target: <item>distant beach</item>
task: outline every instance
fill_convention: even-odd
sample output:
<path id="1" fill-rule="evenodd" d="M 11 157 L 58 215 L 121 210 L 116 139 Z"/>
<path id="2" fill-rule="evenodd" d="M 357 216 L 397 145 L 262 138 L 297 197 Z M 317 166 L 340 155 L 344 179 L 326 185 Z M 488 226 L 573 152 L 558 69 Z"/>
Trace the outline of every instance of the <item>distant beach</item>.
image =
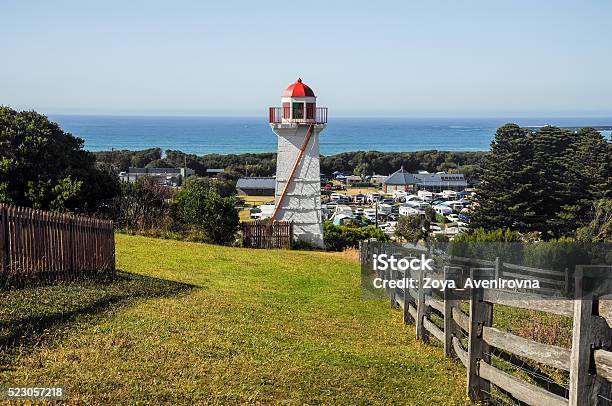
<path id="1" fill-rule="evenodd" d="M 178 150 L 199 155 L 214 153 L 224 154 L 254 152 L 274 152 L 276 148 L 276 137 L 269 127 L 265 117 L 200 117 L 69 115 L 48 115 L 52 120 L 58 122 L 64 129 L 85 140 L 85 148 L 91 151 L 118 149 L 138 150 L 155 147 Z M 611 135 L 612 118 L 422 118 L 330 118 L 328 127 L 321 135 L 321 154 L 328 155 L 350 151 L 364 150 L 393 151 L 443 150 L 450 151 L 469 151 L 488 150 L 496 129 L 508 121 L 524 126 L 540 126 L 548 124 L 566 127 L 597 126 L 606 126 L 606 131 L 601 131 L 609 139 Z"/>

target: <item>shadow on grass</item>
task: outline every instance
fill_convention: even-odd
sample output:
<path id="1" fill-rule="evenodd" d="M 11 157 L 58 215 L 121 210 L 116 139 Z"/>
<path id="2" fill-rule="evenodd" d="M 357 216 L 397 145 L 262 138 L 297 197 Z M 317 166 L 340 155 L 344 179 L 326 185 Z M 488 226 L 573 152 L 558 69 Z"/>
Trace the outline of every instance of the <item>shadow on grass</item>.
<path id="1" fill-rule="evenodd" d="M 46 340 L 60 338 L 73 322 L 89 317 L 96 317 L 119 306 L 138 299 L 165 297 L 176 295 L 194 289 L 193 285 L 118 271 L 115 278 L 111 280 L 84 280 L 51 284 L 0 292 L 0 354 L 8 355 L 13 349 L 36 345 Z"/>

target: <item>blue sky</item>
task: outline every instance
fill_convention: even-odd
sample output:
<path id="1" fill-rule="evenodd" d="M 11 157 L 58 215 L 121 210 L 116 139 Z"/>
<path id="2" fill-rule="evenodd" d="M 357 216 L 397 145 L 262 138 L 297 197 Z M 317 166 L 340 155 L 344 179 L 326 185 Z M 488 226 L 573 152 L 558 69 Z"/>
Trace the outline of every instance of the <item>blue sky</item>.
<path id="1" fill-rule="evenodd" d="M 561 0 L 365 1 L 153 1 L 39 1 L 3 0 L 0 9 L 0 104 L 52 113 L 231 115 L 265 115 L 266 106 L 279 104 L 281 91 L 299 76 L 314 89 L 321 105 L 326 105 L 338 116 L 612 116 L 612 2 L 608 0 L 565 1 Z"/>

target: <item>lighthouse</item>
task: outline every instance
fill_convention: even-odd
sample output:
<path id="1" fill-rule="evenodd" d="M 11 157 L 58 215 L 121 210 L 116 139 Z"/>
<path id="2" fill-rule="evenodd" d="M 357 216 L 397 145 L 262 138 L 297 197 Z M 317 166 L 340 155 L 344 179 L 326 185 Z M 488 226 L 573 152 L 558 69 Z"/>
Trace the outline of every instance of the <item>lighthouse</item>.
<path id="1" fill-rule="evenodd" d="M 285 89 L 281 99 L 281 107 L 269 107 L 269 120 L 271 128 L 278 137 L 275 197 L 275 206 L 271 221 L 292 221 L 295 239 L 324 249 L 320 195 L 320 164 L 319 135 L 325 129 L 327 122 L 327 107 L 317 107 L 315 92 L 300 79 Z"/>

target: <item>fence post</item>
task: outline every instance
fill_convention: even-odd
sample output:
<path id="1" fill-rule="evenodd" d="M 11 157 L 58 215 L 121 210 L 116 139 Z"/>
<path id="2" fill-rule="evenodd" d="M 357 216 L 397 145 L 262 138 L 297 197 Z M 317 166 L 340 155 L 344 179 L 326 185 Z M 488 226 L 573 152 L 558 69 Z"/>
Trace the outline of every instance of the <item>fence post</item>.
<path id="1" fill-rule="evenodd" d="M 444 291 L 444 339 L 444 352 L 447 357 L 452 357 L 453 351 L 452 339 L 456 332 L 456 327 L 452 316 L 453 308 L 458 306 L 459 302 L 456 298 L 455 292 L 451 289 L 447 288 Z M 454 268 L 449 266 L 444 266 L 444 281 L 454 280 L 457 281 Z"/>
<path id="2" fill-rule="evenodd" d="M 498 280 L 500 276 L 500 257 L 497 256 L 495 259 L 495 280 Z"/>
<path id="3" fill-rule="evenodd" d="M 69 272 L 74 278 L 76 275 L 75 269 L 74 252 L 74 239 L 75 241 L 74 234 L 75 234 L 74 219 L 70 216 L 66 216 L 67 224 L 66 222 L 67 230 L 67 238 L 68 266 Z"/>
<path id="4" fill-rule="evenodd" d="M 419 273 L 418 290 L 417 309 L 416 332 L 416 338 L 425 342 L 429 342 L 429 338 L 426 330 L 424 327 L 424 319 L 428 314 L 427 310 L 427 306 L 425 303 L 424 276 L 424 270 L 420 270 Z"/>
<path id="5" fill-rule="evenodd" d="M 9 257 L 9 246 L 8 223 L 8 219 L 7 208 L 4 204 L 0 204 L 0 266 L 1 278 L 3 279 L 8 277 Z"/>
<path id="6" fill-rule="evenodd" d="M 594 314 L 598 305 L 598 301 L 593 291 L 596 283 L 600 283 L 604 277 L 609 278 L 609 272 L 598 275 L 593 271 L 593 275 L 585 275 L 585 266 L 579 265 L 575 267 L 575 292 L 572 337 L 572 346 L 570 360 L 569 405 L 576 406 L 601 403 L 598 394 L 605 393 L 609 397 L 610 387 L 609 382 L 593 373 L 591 366 L 594 350 L 603 347 L 610 347 L 610 330 L 606 321 L 600 316 Z"/>
<path id="7" fill-rule="evenodd" d="M 577 266 L 575 276 L 575 298 L 574 303 L 572 349 L 570 359 L 569 406 L 576 406 L 587 404 L 590 398 L 589 393 L 590 380 L 589 371 L 589 363 L 591 354 L 590 341 L 588 335 L 590 331 L 591 318 L 592 314 L 592 296 L 583 290 L 583 266 Z"/>
<path id="8" fill-rule="evenodd" d="M 110 246 L 111 268 L 112 276 L 114 277 L 116 273 L 116 267 L 115 246 L 115 241 L 114 224 L 112 220 L 110 220 L 109 223 L 109 234 Z"/>
<path id="9" fill-rule="evenodd" d="M 411 324 L 416 322 L 409 311 L 410 303 L 411 299 L 410 290 L 410 286 L 408 283 L 408 279 L 410 278 L 409 269 L 405 269 L 403 274 L 404 280 L 403 300 L 404 300 L 403 316 L 403 320 L 404 324 Z"/>
<path id="10" fill-rule="evenodd" d="M 483 288 L 472 288 L 470 294 L 469 334 L 468 341 L 467 389 L 468 396 L 474 400 L 483 400 L 487 399 L 490 388 L 490 382 L 479 377 L 479 364 L 481 361 L 486 362 L 490 362 L 489 347 L 483 339 L 482 334 L 484 326 L 491 326 L 492 322 L 493 306 L 489 303 L 483 301 Z M 474 280 L 482 276 L 478 269 L 472 268 L 470 274 L 471 279 Z"/>
<path id="11" fill-rule="evenodd" d="M 395 287 L 390 287 L 390 303 L 392 308 L 398 308 L 399 304 L 396 300 L 395 295 L 396 297 L 397 287 L 395 284 Z M 398 270 L 394 270 L 390 267 L 390 281 L 393 281 L 393 283 L 396 283 L 399 277 L 399 272 Z"/>
<path id="12" fill-rule="evenodd" d="M 395 289 L 389 286 L 388 295 L 390 302 L 391 307 L 394 308 L 396 307 L 394 302 L 395 302 L 394 298 L 395 294 Z M 394 274 L 393 269 L 390 268 L 389 271 L 389 281 L 392 281 L 394 278 Z"/>

